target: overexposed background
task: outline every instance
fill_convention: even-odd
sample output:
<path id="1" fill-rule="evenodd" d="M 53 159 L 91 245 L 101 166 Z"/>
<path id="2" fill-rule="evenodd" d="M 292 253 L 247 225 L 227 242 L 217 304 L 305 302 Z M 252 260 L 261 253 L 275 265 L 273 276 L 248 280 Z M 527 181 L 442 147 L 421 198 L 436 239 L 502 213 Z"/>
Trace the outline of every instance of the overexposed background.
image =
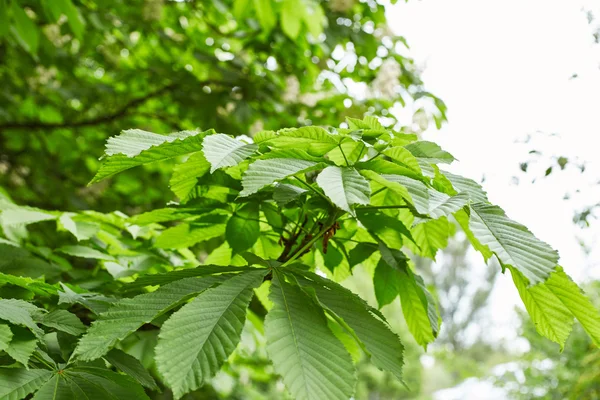
<path id="1" fill-rule="evenodd" d="M 407 3 L 401 2 L 388 8 L 388 18 L 392 29 L 406 38 L 411 47 L 410 54 L 422 69 L 426 88 L 447 102 L 449 122 L 439 131 L 433 127 L 425 133 L 425 137 L 434 140 L 460 160 L 451 169 L 483 182 L 491 201 L 505 209 L 508 216 L 528 226 L 534 234 L 558 249 L 564 269 L 579 282 L 600 277 L 600 251 L 594 249 L 600 241 L 600 230 L 595 223 L 588 229 L 578 228 L 572 221 L 575 210 L 600 201 L 599 125 L 600 109 L 600 45 L 594 43 L 593 32 L 599 21 L 588 23 L 587 10 L 600 18 L 600 2 L 579 0 L 412 0 Z M 517 339 L 515 306 L 521 303 L 508 274 L 499 278 L 491 300 L 489 326 L 483 327 L 492 339 L 511 341 L 516 349 L 527 345 Z M 551 156 L 561 156 L 587 163 L 585 175 L 574 167 L 543 177 Z M 526 175 L 519 170 L 519 163 L 529 159 L 528 151 L 536 149 L 548 156 L 548 162 L 530 166 L 530 172 Z M 574 193 L 570 200 L 562 200 L 566 192 Z M 585 253 L 580 243 L 585 243 L 592 252 Z M 443 399 L 455 398 L 449 391 Z M 530 135 L 530 143 L 522 143 Z"/>

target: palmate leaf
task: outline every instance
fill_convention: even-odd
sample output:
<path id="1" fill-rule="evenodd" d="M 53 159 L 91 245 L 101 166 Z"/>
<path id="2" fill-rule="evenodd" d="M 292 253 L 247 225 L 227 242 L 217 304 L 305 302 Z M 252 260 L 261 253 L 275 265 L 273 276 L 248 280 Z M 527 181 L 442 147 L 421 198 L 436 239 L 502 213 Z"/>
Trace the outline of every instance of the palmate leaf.
<path id="1" fill-rule="evenodd" d="M 0 368 L 0 398 L 7 400 L 21 400 L 27 397 L 27 395 L 33 392 L 39 388 L 51 378 L 53 374 L 52 371 L 40 369 L 29 369 L 29 370 L 18 368 Z"/>
<path id="2" fill-rule="evenodd" d="M 195 294 L 199 293 L 208 288 L 225 280 L 226 276 L 209 276 L 207 277 L 195 277 L 182 279 L 163 286 L 153 292 L 139 295 L 132 298 L 124 299 L 110 307 L 107 311 L 101 314 L 98 320 L 94 322 L 87 332 L 80 340 L 74 353 L 78 359 L 85 361 L 93 360 L 101 357 L 117 343 L 146 323 L 150 323 L 154 319 L 168 311 Z"/>
<path id="3" fill-rule="evenodd" d="M 113 372 L 106 369 L 94 367 L 76 367 L 62 370 L 61 373 L 57 373 L 40 388 L 33 398 L 35 400 L 88 400 L 93 399 L 120 400 L 124 399 L 131 400 L 150 400 L 141 385 L 128 376 Z"/>
<path id="4" fill-rule="evenodd" d="M 103 160 L 99 170 L 90 183 L 92 184 L 118 173 L 137 166 L 167 159 L 196 152 L 202 149 L 202 138 L 215 131 L 200 132 L 196 131 L 183 131 L 168 135 L 160 135 L 138 130 L 129 130 L 116 137 L 110 138 L 107 144 L 106 156 Z"/>
<path id="5" fill-rule="evenodd" d="M 183 395 L 200 387 L 217 372 L 236 347 L 245 321 L 246 309 L 253 294 L 253 289 L 259 286 L 267 272 L 265 269 L 241 274 L 231 278 L 220 285 L 205 291 L 174 314 L 163 324 L 156 349 L 156 361 L 158 370 L 174 393 L 175 398 L 179 398 Z"/>
<path id="6" fill-rule="evenodd" d="M 220 168 L 235 166 L 253 154 L 258 149 L 258 145 L 254 144 L 248 144 L 224 134 L 214 134 L 206 137 L 203 146 L 203 152 L 206 159 L 211 165 L 211 173 Z"/>
<path id="7" fill-rule="evenodd" d="M 354 215 L 353 205 L 360 204 L 366 205 L 369 204 L 371 191 L 369 183 L 365 178 L 360 175 L 356 169 L 349 167 L 328 166 L 317 177 L 317 183 L 323 190 L 326 196 L 330 198 L 339 208 Z"/>
<path id="8" fill-rule="evenodd" d="M 303 278 L 300 283 L 308 286 L 315 290 L 319 302 L 332 312 L 339 316 L 353 331 L 368 352 L 374 365 L 383 370 L 393 373 L 398 379 L 402 380 L 403 353 L 404 348 L 398 336 L 391 331 L 384 318 L 378 311 L 368 306 L 364 300 L 344 287 L 332 281 L 310 272 L 291 269 L 289 270 L 297 276 Z"/>
<path id="9" fill-rule="evenodd" d="M 265 318 L 265 330 L 267 341 L 267 351 L 272 361 L 276 372 L 281 375 L 290 393 L 298 400 L 309 400 L 332 399 L 347 400 L 353 394 L 356 377 L 351 357 L 343 345 L 330 330 L 322 310 L 297 286 L 287 283 L 281 279 L 279 273 L 275 273 L 271 286 L 270 299 L 274 305 Z"/>
<path id="10" fill-rule="evenodd" d="M 545 281 L 558 262 L 558 253 L 547 244 L 539 240 L 524 226 L 508 218 L 502 209 L 496 206 L 479 203 L 471 204 L 471 213 L 469 227 L 481 244 L 486 246 L 497 255 L 502 264 L 515 267 L 533 284 Z"/>
<path id="11" fill-rule="evenodd" d="M 243 175 L 242 182 L 243 189 L 240 193 L 240 197 L 248 196 L 257 192 L 264 187 L 296 174 L 301 173 L 320 168 L 322 164 L 311 161 L 295 159 L 274 158 L 270 159 L 258 160 L 252 163 Z"/>

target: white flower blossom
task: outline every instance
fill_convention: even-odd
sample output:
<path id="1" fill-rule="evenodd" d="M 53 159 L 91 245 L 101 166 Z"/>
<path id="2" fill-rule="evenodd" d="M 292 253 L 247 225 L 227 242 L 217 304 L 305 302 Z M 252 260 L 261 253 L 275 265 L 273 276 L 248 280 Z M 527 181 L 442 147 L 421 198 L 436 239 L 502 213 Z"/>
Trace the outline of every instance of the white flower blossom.
<path id="1" fill-rule="evenodd" d="M 300 84 L 296 76 L 291 75 L 286 78 L 286 87 L 282 97 L 283 102 L 288 103 L 294 103 L 298 101 L 298 97 L 300 93 Z"/>
<path id="2" fill-rule="evenodd" d="M 254 122 L 250 127 L 249 130 L 249 134 L 252 136 L 257 133 L 264 130 L 264 124 L 262 120 L 259 119 L 255 121 Z"/>
<path id="3" fill-rule="evenodd" d="M 376 77 L 371 84 L 372 94 L 376 97 L 380 97 L 389 99 L 393 99 L 398 95 L 396 89 L 398 85 L 398 81 L 402 73 L 400 66 L 395 59 L 386 59 L 381 66 Z"/>

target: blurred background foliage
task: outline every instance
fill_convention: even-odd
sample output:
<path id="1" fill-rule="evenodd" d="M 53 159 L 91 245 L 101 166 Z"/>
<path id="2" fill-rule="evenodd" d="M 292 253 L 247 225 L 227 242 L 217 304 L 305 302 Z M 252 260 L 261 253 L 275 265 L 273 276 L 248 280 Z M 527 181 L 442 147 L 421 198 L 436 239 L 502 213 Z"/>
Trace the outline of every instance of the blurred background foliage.
<path id="1" fill-rule="evenodd" d="M 424 89 L 413 60 L 407 57 L 406 41 L 392 33 L 385 18 L 385 7 L 376 1 L 250 0 L 169 1 L 165 0 L 104 1 L 78 0 L 0 0 L 0 81 L 0 146 L 2 150 L 0 182 L 17 202 L 45 208 L 139 211 L 164 204 L 170 197 L 157 188 L 167 187 L 167 177 L 159 165 L 148 171 L 135 170 L 94 187 L 85 187 L 96 169 L 105 139 L 121 130 L 133 127 L 159 133 L 198 128 L 238 135 L 250 135 L 258 130 L 315 124 L 339 125 L 345 116 L 361 117 L 368 112 L 387 117 L 387 126 L 398 122 L 390 110 L 396 105 L 410 103 L 415 109 L 417 129 L 431 121 L 439 125 L 445 118 L 445 104 Z"/>
<path id="2" fill-rule="evenodd" d="M 446 121 L 446 105 L 426 89 L 404 38 L 394 34 L 386 17 L 384 2 L 372 0 L 131 0 L 0 0 L 0 198 L 45 209 L 115 211 L 132 214 L 163 206 L 174 198 L 167 188 L 169 176 L 164 164 L 131 170 L 93 186 L 86 186 L 98 167 L 98 159 L 106 139 L 123 129 L 137 128 L 159 133 L 198 128 L 249 136 L 261 130 L 304 125 L 338 125 L 348 116 L 378 115 L 384 125 L 407 132 L 421 132 Z M 448 250 L 433 259 L 414 260 L 442 305 L 443 324 L 439 339 L 425 354 L 407 332 L 398 300 L 382 309 L 406 345 L 405 386 L 366 362 L 361 364 L 356 399 L 451 399 L 437 391 L 476 377 L 500 388 L 512 399 L 600 399 L 600 355 L 580 328 L 571 338 L 563 351 L 538 335 L 527 317 L 521 319 L 529 350 L 525 354 L 508 352 L 504 343 L 492 343 L 484 334 L 489 300 L 499 268 L 474 260 L 463 236 L 452 237 Z M 266 359 L 263 333 L 248 322 L 240 347 L 212 383 L 186 399 L 286 399 L 283 386 Z M 44 246 L 57 247 L 68 240 L 41 225 L 29 234 L 37 255 L 22 249 L 14 258 L 39 262 Z M 152 369 L 156 331 L 141 331 L 122 347 Z M 375 267 L 366 262 L 344 284 L 375 304 L 370 276 Z M 545 171 L 546 175 L 573 165 L 583 170 L 573 159 L 558 154 Z M 19 296 L 7 285 L 0 287 L 3 297 Z M 590 284 L 587 293 L 599 293 L 598 281 Z M 521 168 L 525 173 L 531 160 L 524 160 Z M 101 218 L 99 214 L 89 213 L 89 219 Z"/>

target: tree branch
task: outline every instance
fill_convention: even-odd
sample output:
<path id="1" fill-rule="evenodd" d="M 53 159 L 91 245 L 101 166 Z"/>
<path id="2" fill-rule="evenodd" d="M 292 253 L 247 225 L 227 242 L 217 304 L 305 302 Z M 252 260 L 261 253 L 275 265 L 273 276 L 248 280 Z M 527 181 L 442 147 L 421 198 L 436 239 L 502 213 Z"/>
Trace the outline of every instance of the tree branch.
<path id="1" fill-rule="evenodd" d="M 179 85 L 175 83 L 171 83 L 153 92 L 151 92 L 130 101 L 113 113 L 85 120 L 77 121 L 54 123 L 47 123 L 40 121 L 6 122 L 0 125 L 0 130 L 7 129 L 46 129 L 71 128 L 98 125 L 115 121 L 128 115 L 131 110 L 151 99 L 159 96 L 167 92 L 172 90 Z M 199 82 L 200 85 L 217 84 L 222 84 L 225 82 L 210 80 Z"/>
<path id="2" fill-rule="evenodd" d="M 41 121 L 9 122 L 0 125 L 0 129 L 46 129 L 67 128 L 71 128 L 97 125 L 114 121 L 124 117 L 128 114 L 129 110 L 138 106 L 153 98 L 157 97 L 166 92 L 171 90 L 176 87 L 176 84 L 170 84 L 155 91 L 134 99 L 130 101 L 118 110 L 113 113 L 85 120 L 68 122 L 52 123 L 45 123 Z"/>

